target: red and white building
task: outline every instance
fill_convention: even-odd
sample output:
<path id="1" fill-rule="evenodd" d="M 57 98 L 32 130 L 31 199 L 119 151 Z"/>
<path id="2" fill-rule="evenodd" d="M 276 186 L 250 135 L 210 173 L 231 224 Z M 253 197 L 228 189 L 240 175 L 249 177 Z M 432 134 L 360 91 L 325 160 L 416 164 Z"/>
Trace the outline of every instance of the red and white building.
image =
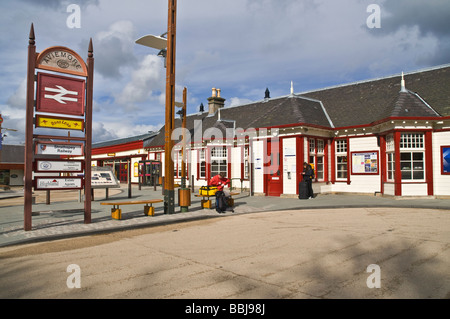
<path id="1" fill-rule="evenodd" d="M 270 196 L 296 196 L 304 161 L 314 164 L 316 179 L 313 185 L 315 193 L 344 193 L 379 194 L 395 196 L 428 196 L 441 197 L 450 196 L 450 64 L 436 68 L 378 79 L 296 94 L 274 98 L 270 98 L 268 90 L 264 99 L 258 102 L 232 107 L 224 107 L 225 99 L 220 96 L 220 90 L 214 89 L 209 101 L 209 110 L 187 116 L 187 128 L 190 133 L 187 148 L 188 175 L 197 187 L 205 185 L 210 178 L 220 172 L 225 172 L 235 187 L 249 188 L 255 194 Z M 145 147 L 149 159 L 164 159 L 164 127 Z M 180 179 L 181 165 L 180 143 L 176 143 L 174 155 L 175 178 Z M 176 119 L 176 127 L 181 127 L 181 121 Z"/>

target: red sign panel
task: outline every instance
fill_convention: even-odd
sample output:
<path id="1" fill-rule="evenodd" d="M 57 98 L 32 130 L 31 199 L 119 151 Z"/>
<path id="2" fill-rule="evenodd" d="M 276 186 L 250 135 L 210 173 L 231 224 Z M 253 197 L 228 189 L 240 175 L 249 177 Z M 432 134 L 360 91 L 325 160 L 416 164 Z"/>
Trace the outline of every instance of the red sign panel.
<path id="1" fill-rule="evenodd" d="M 81 79 L 43 73 L 38 73 L 36 111 L 39 112 L 45 112 L 62 114 L 82 116 L 84 115 L 85 89 L 85 81 Z"/>

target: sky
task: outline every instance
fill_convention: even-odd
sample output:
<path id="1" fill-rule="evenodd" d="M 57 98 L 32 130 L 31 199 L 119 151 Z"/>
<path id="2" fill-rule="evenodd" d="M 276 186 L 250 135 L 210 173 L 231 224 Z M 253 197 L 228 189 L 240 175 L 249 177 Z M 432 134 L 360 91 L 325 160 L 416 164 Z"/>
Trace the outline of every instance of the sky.
<path id="1" fill-rule="evenodd" d="M 176 101 L 182 101 L 182 88 L 187 87 L 187 114 L 197 113 L 202 102 L 206 110 L 212 87 L 220 89 L 228 107 L 262 100 L 267 87 L 272 98 L 289 94 L 292 80 L 295 93 L 299 93 L 359 81 L 401 74 L 450 63 L 450 0 L 178 0 L 177 14 L 176 61 Z M 168 0 L 2 0 L 0 16 L 0 112 L 4 120 L 2 127 L 18 130 L 5 132 L 4 144 L 24 144 L 25 130 L 27 50 L 30 27 L 34 23 L 37 53 L 51 46 L 65 46 L 76 52 L 86 60 L 89 40 L 93 40 L 95 64 L 94 83 L 93 143 L 143 134 L 161 129 L 165 121 L 165 87 L 166 71 L 163 58 L 157 56 L 157 50 L 135 44 L 135 40 L 147 34 L 160 35 L 167 31 Z M 79 7 L 79 16 L 73 9 L 73 4 Z"/>

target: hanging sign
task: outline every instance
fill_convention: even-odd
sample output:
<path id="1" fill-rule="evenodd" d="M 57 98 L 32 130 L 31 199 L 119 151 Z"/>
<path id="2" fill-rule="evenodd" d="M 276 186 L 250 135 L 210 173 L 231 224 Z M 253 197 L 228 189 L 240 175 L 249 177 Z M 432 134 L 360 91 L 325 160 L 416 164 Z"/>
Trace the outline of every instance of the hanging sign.
<path id="1" fill-rule="evenodd" d="M 37 115 L 36 118 L 36 124 L 35 122 L 36 127 L 50 128 L 57 129 L 61 129 L 76 130 L 83 131 L 84 129 L 84 121 L 82 120 L 74 119 L 70 118 L 52 117 Z"/>
<path id="2" fill-rule="evenodd" d="M 37 68 L 47 70 L 78 75 L 83 76 L 87 76 L 87 69 L 86 65 L 81 57 L 75 52 L 65 47 L 59 46 L 48 48 L 39 54 L 37 58 Z"/>
<path id="3" fill-rule="evenodd" d="M 85 81 L 81 79 L 62 76 L 58 75 L 43 73 L 38 73 L 36 109 L 37 112 L 46 112 L 71 115 L 83 116 L 85 111 L 84 107 L 85 95 Z"/>
<path id="4" fill-rule="evenodd" d="M 44 142 L 37 142 L 36 145 L 35 155 L 61 155 L 80 156 L 84 155 L 83 148 L 83 144 L 71 143 L 66 143 Z"/>
<path id="5" fill-rule="evenodd" d="M 35 190 L 44 190 L 77 189 L 81 189 L 83 186 L 83 177 L 35 177 Z"/>
<path id="6" fill-rule="evenodd" d="M 79 160 L 72 160 L 68 161 L 62 160 L 36 160 L 35 172 L 76 172 L 80 173 L 83 172 L 83 161 Z"/>

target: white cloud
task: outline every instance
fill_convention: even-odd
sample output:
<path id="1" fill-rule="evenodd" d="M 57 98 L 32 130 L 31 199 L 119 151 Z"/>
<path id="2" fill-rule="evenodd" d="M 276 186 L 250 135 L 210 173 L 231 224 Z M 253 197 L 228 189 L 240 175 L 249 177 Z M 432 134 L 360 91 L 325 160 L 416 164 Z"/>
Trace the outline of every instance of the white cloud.
<path id="1" fill-rule="evenodd" d="M 132 73 L 131 77 L 131 81 L 127 83 L 116 99 L 117 103 L 125 107 L 126 110 L 131 110 L 136 109 L 136 105 L 145 101 L 150 98 L 151 99 L 159 101 L 159 104 L 165 104 L 160 101 L 164 101 L 165 81 L 163 59 L 154 55 L 147 55 L 136 68 Z"/>

